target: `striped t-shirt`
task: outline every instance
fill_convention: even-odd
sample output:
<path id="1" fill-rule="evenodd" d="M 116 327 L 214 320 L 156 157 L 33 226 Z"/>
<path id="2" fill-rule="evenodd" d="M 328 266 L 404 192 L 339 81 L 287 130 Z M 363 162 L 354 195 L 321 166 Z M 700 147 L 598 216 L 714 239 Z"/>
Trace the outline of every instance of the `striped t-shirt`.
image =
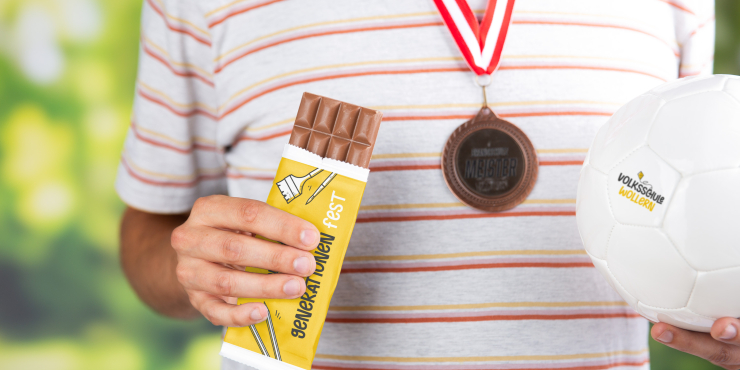
<path id="1" fill-rule="evenodd" d="M 265 201 L 304 90 L 382 111 L 384 115 L 357 224 L 318 347 L 313 369 L 648 369 L 647 322 L 629 309 L 597 272 L 582 249 L 575 222 L 575 196 L 580 165 L 596 131 L 620 105 L 654 86 L 684 76 L 712 72 L 714 31 L 712 0 L 517 0 L 500 68 L 486 92 L 493 111 L 522 128 L 536 147 L 540 162 L 539 178 L 529 198 L 514 209 L 500 213 L 482 213 L 460 203 L 446 187 L 440 168 L 440 153 L 453 130 L 480 110 L 482 94 L 431 0 L 315 1 L 244 0 L 145 0 L 143 13 L 140 61 L 133 118 L 120 165 L 116 189 L 129 206 L 156 213 L 186 213 L 198 197 L 216 193 Z M 486 0 L 469 0 L 472 9 L 482 17 Z M 223 368 L 244 368 L 226 360 Z"/>

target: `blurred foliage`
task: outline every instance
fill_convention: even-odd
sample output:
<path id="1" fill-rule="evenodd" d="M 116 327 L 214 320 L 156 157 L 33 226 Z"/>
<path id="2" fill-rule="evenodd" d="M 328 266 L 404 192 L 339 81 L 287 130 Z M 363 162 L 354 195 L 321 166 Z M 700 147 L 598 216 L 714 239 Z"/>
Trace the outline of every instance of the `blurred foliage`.
<path id="1" fill-rule="evenodd" d="M 138 32 L 141 0 L 0 0 L 0 236 L 0 369 L 217 369 L 220 331 L 203 320 L 185 323 L 157 316 L 137 299 L 120 271 L 117 253 L 118 222 L 123 206 L 112 188 L 132 103 L 138 51 Z M 740 17 L 740 1 L 718 0 L 716 73 L 740 74 Z M 707 369 L 714 368 L 705 362 L 651 341 L 652 366 L 654 370 Z"/>

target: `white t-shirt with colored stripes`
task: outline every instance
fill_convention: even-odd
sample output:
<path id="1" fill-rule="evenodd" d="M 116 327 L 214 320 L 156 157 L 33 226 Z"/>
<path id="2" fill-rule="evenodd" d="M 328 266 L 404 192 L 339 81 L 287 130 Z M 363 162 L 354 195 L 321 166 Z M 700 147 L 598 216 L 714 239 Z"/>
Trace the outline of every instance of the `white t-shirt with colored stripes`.
<path id="1" fill-rule="evenodd" d="M 526 202 L 505 213 L 483 213 L 460 204 L 447 188 L 440 170 L 440 153 L 451 132 L 480 109 L 482 95 L 431 0 L 314 1 L 242 0 L 145 0 L 143 13 L 140 61 L 133 118 L 122 156 L 116 187 L 122 199 L 132 207 L 156 213 L 186 212 L 198 197 L 218 193 L 265 201 L 304 90 L 383 111 L 384 116 L 360 213 L 317 351 L 314 369 L 648 369 L 647 322 L 628 308 L 595 269 L 582 249 L 574 216 L 579 168 L 598 127 L 622 104 L 654 86 L 681 76 L 711 73 L 714 41 L 713 1 L 706 0 L 517 0 L 500 68 L 487 91 L 492 109 L 524 130 L 537 149 L 541 166 L 537 184 Z M 469 0 L 471 7 L 482 17 L 486 0 Z M 245 368 L 226 360 L 223 368 Z"/>

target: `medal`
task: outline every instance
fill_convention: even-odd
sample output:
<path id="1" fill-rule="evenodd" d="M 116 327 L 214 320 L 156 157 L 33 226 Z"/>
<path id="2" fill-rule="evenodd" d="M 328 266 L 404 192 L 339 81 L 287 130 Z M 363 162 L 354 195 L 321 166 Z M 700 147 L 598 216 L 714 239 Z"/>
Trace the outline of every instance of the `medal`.
<path id="1" fill-rule="evenodd" d="M 525 200 L 533 188 L 538 175 L 538 162 L 535 149 L 528 137 L 515 125 L 498 117 L 488 106 L 485 89 L 491 82 L 491 76 L 498 68 L 504 43 L 506 38 L 515 0 L 490 0 L 480 26 L 474 14 L 465 0 L 433 0 L 469 67 L 476 75 L 476 84 L 483 89 L 483 106 L 477 115 L 457 128 L 446 142 L 442 157 L 442 170 L 446 184 L 457 198 L 468 206 L 490 212 L 499 212 L 513 208 Z"/>

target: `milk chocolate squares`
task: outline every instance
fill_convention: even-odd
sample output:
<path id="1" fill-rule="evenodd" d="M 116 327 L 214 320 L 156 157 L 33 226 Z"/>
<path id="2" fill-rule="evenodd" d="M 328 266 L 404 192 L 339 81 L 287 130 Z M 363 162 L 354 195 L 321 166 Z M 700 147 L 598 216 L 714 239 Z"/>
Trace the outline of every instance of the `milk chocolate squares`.
<path id="1" fill-rule="evenodd" d="M 346 162 L 364 168 L 368 167 L 382 118 L 381 112 L 304 92 L 290 139 L 290 144 L 307 150 L 320 156 Z"/>

